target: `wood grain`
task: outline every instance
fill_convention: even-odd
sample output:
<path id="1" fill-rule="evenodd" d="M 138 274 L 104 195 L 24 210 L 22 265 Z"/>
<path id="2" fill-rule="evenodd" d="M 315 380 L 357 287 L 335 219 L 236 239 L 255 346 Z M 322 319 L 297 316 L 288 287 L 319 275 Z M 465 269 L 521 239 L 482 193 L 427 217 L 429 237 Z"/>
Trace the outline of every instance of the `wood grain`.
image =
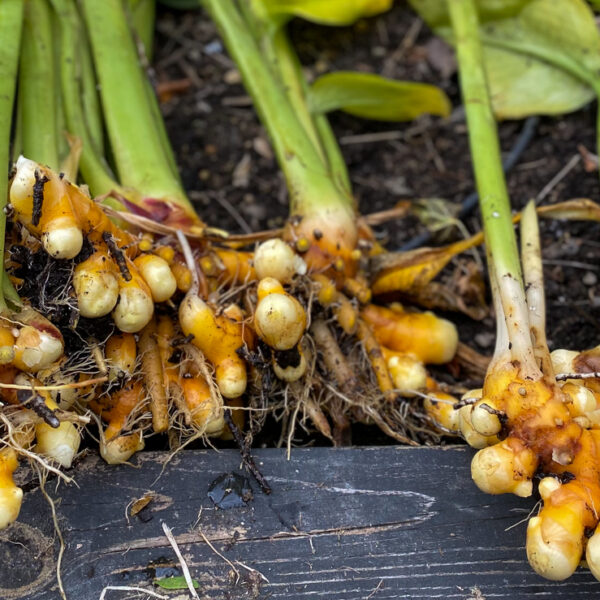
<path id="1" fill-rule="evenodd" d="M 67 547 L 63 562 L 63 579 L 69 600 L 97 600 L 105 586 L 140 586 L 153 590 L 149 566 L 154 560 L 176 565 L 176 557 L 161 528 L 163 520 L 172 530 L 203 598 L 230 600 L 261 599 L 284 600 L 376 600 L 436 598 L 477 599 L 549 598 L 559 600 L 600 597 L 600 583 L 582 568 L 568 582 L 552 583 L 533 574 L 524 556 L 525 520 L 536 500 L 484 495 L 469 480 L 470 448 L 387 448 L 317 449 L 295 449 L 289 462 L 283 450 L 257 450 L 255 459 L 273 487 L 272 496 L 263 495 L 253 481 L 254 499 L 245 507 L 226 510 L 216 509 L 206 494 L 210 483 L 222 473 L 239 470 L 240 458 L 236 451 L 193 451 L 181 453 L 161 472 L 164 455 L 154 453 L 138 454 L 133 467 L 110 467 L 92 455 L 74 469 L 78 487 L 50 482 L 46 490 L 57 500 L 60 523 Z M 53 600 L 60 598 L 53 569 L 58 550 L 48 505 L 38 488 L 27 493 L 19 522 L 0 534 L 0 599 Z M 126 518 L 127 506 L 150 490 L 157 495 L 138 516 Z M 150 597 L 132 592 L 109 591 L 105 600 Z M 239 570 L 239 582 L 229 564 L 214 553 L 204 541 L 203 535 Z M 188 598 L 187 591 L 169 592 L 170 597 Z M 268 583 L 240 564 L 264 574 Z"/>

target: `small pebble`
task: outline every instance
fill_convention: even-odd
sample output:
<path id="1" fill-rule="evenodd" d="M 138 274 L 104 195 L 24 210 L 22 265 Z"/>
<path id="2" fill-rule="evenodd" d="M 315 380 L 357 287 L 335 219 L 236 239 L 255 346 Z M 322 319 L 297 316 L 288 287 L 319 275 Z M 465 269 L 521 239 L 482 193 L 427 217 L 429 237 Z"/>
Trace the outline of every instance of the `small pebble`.
<path id="1" fill-rule="evenodd" d="M 255 137 L 252 142 L 253 147 L 256 152 L 262 157 L 271 160 L 273 157 L 273 153 L 270 146 L 268 142 L 265 138 L 261 137 Z"/>
<path id="2" fill-rule="evenodd" d="M 589 271 L 584 274 L 582 281 L 586 286 L 592 286 L 596 284 L 598 280 L 597 276 L 594 272 Z"/>
<path id="3" fill-rule="evenodd" d="M 216 40 L 209 43 L 204 46 L 204 52 L 208 55 L 217 54 L 223 52 L 223 46 L 220 40 Z"/>
<path id="4" fill-rule="evenodd" d="M 326 60 L 320 59 L 318 59 L 314 66 L 316 73 L 320 74 L 324 73 L 329 70 L 329 64 Z"/>
<path id="5" fill-rule="evenodd" d="M 600 296 L 596 295 L 598 293 L 597 292 L 596 288 L 590 288 L 588 291 L 588 297 L 589 297 L 592 308 L 599 308 L 600 306 Z"/>
<path id="6" fill-rule="evenodd" d="M 474 340 L 479 346 L 483 348 L 487 348 L 491 346 L 494 342 L 495 334 L 488 332 L 483 332 L 475 335 Z"/>
<path id="7" fill-rule="evenodd" d="M 236 69 L 230 69 L 223 75 L 224 82 L 230 85 L 238 84 L 242 81 L 240 72 Z"/>

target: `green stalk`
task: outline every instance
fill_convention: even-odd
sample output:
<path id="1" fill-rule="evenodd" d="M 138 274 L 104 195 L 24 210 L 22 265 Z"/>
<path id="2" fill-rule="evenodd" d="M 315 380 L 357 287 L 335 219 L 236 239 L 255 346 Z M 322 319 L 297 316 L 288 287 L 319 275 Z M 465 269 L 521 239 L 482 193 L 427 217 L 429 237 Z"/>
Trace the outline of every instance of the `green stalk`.
<path id="1" fill-rule="evenodd" d="M 156 4 L 155 0 L 127 0 L 126 7 L 130 25 L 143 46 L 143 51 L 148 62 L 152 61 L 155 16 L 156 8 Z"/>
<path id="2" fill-rule="evenodd" d="M 0 4 L 0 57 L 0 257 L 4 256 L 6 217 L 4 211 L 7 202 L 8 190 L 8 167 L 10 160 L 10 138 L 16 83 L 23 18 L 24 0 L 3 0 Z M 1 268 L 0 273 L 0 310 L 6 309 L 5 292 L 6 284 L 11 284 Z"/>
<path id="3" fill-rule="evenodd" d="M 289 101 L 297 117 L 321 158 L 325 161 L 326 157 L 314 122 L 307 105 L 305 95 L 307 87 L 301 72 L 301 66 L 295 53 L 289 44 L 283 25 L 278 22 L 274 23 L 270 18 L 265 6 L 263 0 L 243 0 L 240 4 L 242 13 L 260 48 L 268 59 L 270 67 L 282 83 Z"/>
<path id="4" fill-rule="evenodd" d="M 143 48 L 138 53 L 142 61 L 142 68 L 147 69 L 152 58 L 153 50 L 155 15 L 156 4 L 155 0 L 128 0 L 126 6 L 129 25 L 137 44 L 142 44 Z M 178 177 L 178 169 L 176 161 L 161 114 L 154 89 L 149 79 L 146 77 L 146 89 L 149 101 L 162 141 L 164 150 L 168 157 L 170 166 L 175 176 Z M 196 0 L 196 8 L 198 5 L 198 0 Z"/>
<path id="5" fill-rule="evenodd" d="M 77 20 L 77 32 L 81 36 L 78 48 L 80 87 L 81 101 L 85 124 L 90 136 L 95 150 L 99 156 L 104 156 L 104 127 L 102 117 L 102 113 L 96 78 L 91 54 L 90 43 L 81 17 L 78 11 Z"/>
<path id="6" fill-rule="evenodd" d="M 11 157 L 11 162 L 15 163 L 21 154 L 23 154 L 22 145 L 22 108 L 19 102 L 17 100 L 13 118 L 14 116 L 13 132 L 12 147 L 10 155 Z M 24 0 L 20 0 L 22 4 Z"/>
<path id="7" fill-rule="evenodd" d="M 496 123 L 493 114 L 483 64 L 482 48 L 479 36 L 477 11 L 474 0 L 447 0 L 454 33 L 462 94 L 466 113 L 471 154 L 481 209 L 491 277 L 496 280 L 492 288 L 499 296 L 503 314 L 498 314 L 497 319 L 505 318 L 508 331 L 509 348 L 496 346 L 496 355 L 510 351 L 511 356 L 521 361 L 524 371 L 535 377 L 541 376 L 534 358 L 529 327 L 529 319 L 515 235 L 511 215 L 510 203 L 503 171 Z"/>
<path id="8" fill-rule="evenodd" d="M 547 375 L 553 374 L 553 370 L 546 337 L 546 305 L 544 287 L 543 267 L 538 219 L 534 200 L 530 200 L 523 211 L 520 227 L 521 237 L 521 255 L 529 316 L 530 328 L 534 351 L 538 363 L 543 373 Z"/>
<path id="9" fill-rule="evenodd" d="M 65 134 L 67 128 L 62 100 L 59 93 L 56 97 L 55 114 L 57 135 L 56 140 L 60 170 L 64 170 L 65 162 L 69 159 L 71 152 L 71 146 Z M 60 80 L 61 76 L 60 61 L 61 50 L 58 42 L 60 35 L 60 29 L 61 25 L 54 12 L 50 10 L 51 14 L 53 65 L 53 72 L 54 80 L 51 90 L 61 90 Z M 49 7 L 51 3 L 45 0 Z"/>
<path id="10" fill-rule="evenodd" d="M 22 146 L 23 153 L 26 157 L 58 170 L 60 166 L 57 121 L 57 96 L 53 91 L 55 87 L 55 73 L 53 55 L 52 13 L 46 0 L 25 0 L 25 6 L 19 77 L 19 98 L 21 122 Z"/>
<path id="11" fill-rule="evenodd" d="M 306 132 L 330 170 L 335 181 L 351 194 L 351 185 L 345 162 L 326 115 L 311 113 L 308 107 L 307 97 L 309 92 L 309 87 L 302 71 L 302 67 L 297 55 L 290 42 L 284 25 L 270 19 L 263 0 L 246 0 L 241 3 L 246 19 L 250 25 L 261 48 L 269 59 L 272 67 L 283 84 L 287 97 Z"/>
<path id="12" fill-rule="evenodd" d="M 355 201 L 346 190 L 337 185 L 332 178 L 327 165 L 307 133 L 287 97 L 286 92 L 265 61 L 257 44 L 239 12 L 235 2 L 223 2 L 219 0 L 205 0 L 204 4 L 218 28 L 231 56 L 240 70 L 246 87 L 253 100 L 262 122 L 267 129 L 280 166 L 285 175 L 290 195 L 290 211 L 292 215 L 300 215 L 332 223 L 337 219 L 342 229 L 355 220 Z"/>
<path id="13" fill-rule="evenodd" d="M 165 146 L 161 129 L 164 125 L 157 117 L 156 99 L 148 94 L 148 82 L 140 66 L 135 46 L 132 39 L 121 0 L 82 0 L 81 5 L 92 47 L 95 67 L 99 82 L 104 116 L 113 154 L 121 184 L 140 193 L 145 198 L 167 200 L 179 206 L 190 217 L 196 218 L 194 210 L 186 196 L 178 176 L 172 169 L 173 160 Z"/>
<path id="14" fill-rule="evenodd" d="M 344 188 L 351 195 L 351 182 L 346 163 L 341 152 L 340 147 L 328 119 L 327 115 L 323 114 L 318 114 L 313 117 L 327 160 L 329 164 L 329 168 L 337 184 Z"/>
<path id="15" fill-rule="evenodd" d="M 297 55 L 292 46 L 285 30 L 281 28 L 274 33 L 273 40 L 273 51 L 279 66 L 279 70 L 289 98 L 297 114 L 301 116 L 305 127 L 310 127 L 311 136 L 315 138 L 318 149 L 325 161 L 335 181 L 349 194 L 351 193 L 351 185 L 347 168 L 338 143 L 326 115 L 322 114 L 312 114 L 308 108 L 307 98 L 309 91 L 309 87 L 302 71 L 302 67 Z"/>
<path id="16" fill-rule="evenodd" d="M 80 170 L 93 195 L 97 195 L 120 188 L 111 174 L 108 166 L 97 150 L 97 144 L 89 130 L 86 119 L 82 102 L 82 78 L 83 70 L 79 58 L 86 54 L 84 32 L 76 10 L 75 0 L 51 0 L 60 24 L 60 73 L 61 87 L 66 123 L 69 133 L 81 139 L 82 149 L 80 160 Z"/>

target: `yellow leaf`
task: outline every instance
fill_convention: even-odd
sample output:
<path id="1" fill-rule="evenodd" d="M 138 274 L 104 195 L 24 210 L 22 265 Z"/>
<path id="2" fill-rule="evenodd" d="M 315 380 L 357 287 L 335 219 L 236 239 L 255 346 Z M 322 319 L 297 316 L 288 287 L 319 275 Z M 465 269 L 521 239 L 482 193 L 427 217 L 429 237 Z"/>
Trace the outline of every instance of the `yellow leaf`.
<path id="1" fill-rule="evenodd" d="M 349 25 L 362 18 L 373 16 L 389 10 L 394 0 L 261 0 L 265 7 L 271 15 L 288 17 L 295 16 L 320 24 L 338 26 Z"/>
<path id="2" fill-rule="evenodd" d="M 432 85 L 426 84 L 391 80 L 372 74 L 352 72 L 337 72 L 324 75 L 315 81 L 310 91 L 309 102 L 311 113 L 323 113 L 335 110 L 342 110 L 350 114 L 364 118 L 385 121 L 409 121 L 423 114 L 430 114 L 438 116 L 448 116 L 451 109 L 450 101 L 442 90 Z"/>
<path id="3" fill-rule="evenodd" d="M 469 238 L 446 246 L 435 248 L 421 248 L 407 252 L 387 253 L 373 257 L 371 261 L 371 269 L 373 273 L 371 284 L 371 289 L 374 295 L 392 292 L 416 293 L 426 285 L 457 255 L 483 242 L 483 235 L 479 233 Z"/>

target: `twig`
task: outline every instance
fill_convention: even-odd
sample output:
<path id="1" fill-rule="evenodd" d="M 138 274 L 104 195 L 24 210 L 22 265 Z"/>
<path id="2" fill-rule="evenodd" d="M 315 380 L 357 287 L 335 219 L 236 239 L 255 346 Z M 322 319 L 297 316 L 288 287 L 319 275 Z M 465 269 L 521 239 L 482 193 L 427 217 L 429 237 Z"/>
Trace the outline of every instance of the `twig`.
<path id="1" fill-rule="evenodd" d="M 340 138 L 340 144 L 343 145 L 372 143 L 377 143 L 383 141 L 389 141 L 401 139 L 404 137 L 404 132 L 397 130 L 393 130 L 389 131 L 344 136 Z"/>
<path id="2" fill-rule="evenodd" d="M 393 208 L 377 212 L 364 215 L 362 218 L 368 225 L 375 226 L 390 220 L 399 219 L 405 217 L 410 212 L 411 206 L 410 202 L 406 201 L 402 201 Z"/>
<path id="3" fill-rule="evenodd" d="M 217 550 L 208 539 L 202 531 L 198 528 L 198 532 L 205 542 L 213 552 L 229 565 L 236 575 L 236 585 L 240 578 L 240 574 L 238 570 L 233 563 Z"/>
<path id="4" fill-rule="evenodd" d="M 126 282 L 132 281 L 132 276 L 129 270 L 124 252 L 117 244 L 109 231 L 102 232 L 102 238 L 107 246 L 111 255 L 118 265 L 121 275 Z"/>
<path id="5" fill-rule="evenodd" d="M 534 116 L 527 119 L 515 143 L 503 161 L 503 168 L 505 173 L 509 173 L 533 138 L 539 121 L 539 117 Z M 461 204 L 461 208 L 457 216 L 459 219 L 463 219 L 470 214 L 477 204 L 478 200 L 478 192 L 473 192 L 464 199 Z M 432 235 L 430 231 L 426 231 L 410 240 L 401 247 L 399 251 L 407 251 L 425 245 L 431 239 Z"/>
<path id="6" fill-rule="evenodd" d="M 99 600 L 104 600 L 106 595 L 106 591 L 131 591 L 140 592 L 161 600 L 168 600 L 169 597 L 166 595 L 159 594 L 151 590 L 145 588 L 130 586 L 106 586 L 102 591 Z"/>
<path id="7" fill-rule="evenodd" d="M 542 506 L 542 501 L 538 500 L 531 510 L 529 512 L 526 517 L 513 524 L 509 526 L 504 529 L 505 532 L 510 530 L 520 525 L 525 522 L 529 521 L 530 517 Z"/>
<path id="8" fill-rule="evenodd" d="M 192 579 L 187 565 L 173 535 L 171 530 L 165 522 L 162 522 L 162 528 L 178 559 L 180 564 L 183 575 L 191 595 L 194 599 L 200 600 L 200 599 L 194 587 Z"/>
<path id="9" fill-rule="evenodd" d="M 381 579 L 378 584 L 374 589 L 365 599 L 365 600 L 369 600 L 382 588 L 384 581 L 385 580 Z"/>
<path id="10" fill-rule="evenodd" d="M 190 245 L 184 233 L 181 230 L 177 230 L 177 237 L 187 266 L 190 271 L 192 278 L 192 285 L 189 292 L 196 295 L 200 294 L 204 297 L 208 296 L 206 282 L 196 262 Z"/>
<path id="11" fill-rule="evenodd" d="M 555 379 L 558 381 L 562 381 L 570 379 L 587 379 L 600 378 L 600 372 L 587 372 L 583 373 L 561 373 L 556 375 Z"/>
<path id="12" fill-rule="evenodd" d="M 236 222 L 238 224 L 245 234 L 252 234 L 252 229 L 245 220 L 240 213 L 226 198 L 222 193 L 217 193 L 215 194 L 211 194 L 217 201 L 228 213 Z"/>
<path id="13" fill-rule="evenodd" d="M 212 551 L 229 565 L 236 575 L 236 585 L 240 578 L 240 574 L 233 562 L 228 559 L 222 554 L 218 551 L 206 536 L 199 527 L 197 529 L 199 534 Z M 270 583 L 266 576 L 265 576 L 259 571 L 245 564 L 240 561 L 234 561 L 238 566 L 252 573 L 256 573 L 261 579 L 267 583 Z"/>
<path id="14" fill-rule="evenodd" d="M 581 160 L 581 154 L 576 154 L 566 164 L 550 181 L 538 194 L 535 199 L 536 205 L 540 203 L 552 190 Z"/>
<path id="15" fill-rule="evenodd" d="M 257 574 L 261 579 L 267 583 L 270 583 L 267 577 L 259 571 L 258 570 L 248 566 L 240 561 L 236 560 L 235 563 L 242 568 L 248 571 L 248 572 Z"/>
<path id="16" fill-rule="evenodd" d="M 66 389 L 74 389 L 86 387 L 100 383 L 104 383 L 109 379 L 105 376 L 83 381 L 57 385 L 27 385 L 4 383 L 0 383 L 0 389 L 26 390 L 39 391 L 58 391 Z"/>
<path id="17" fill-rule="evenodd" d="M 599 270 L 600 266 L 594 264 L 577 261 L 564 260 L 558 259 L 544 259 L 543 261 L 544 265 L 555 265 L 562 266 L 579 269 L 588 270 Z"/>
<path id="18" fill-rule="evenodd" d="M 144 216 L 124 211 L 119 211 L 104 205 L 99 206 L 107 216 L 117 218 L 129 223 L 143 230 L 163 235 L 174 235 L 178 231 L 175 227 L 158 222 Z M 205 239 L 217 241 L 221 241 L 230 237 L 226 231 L 216 228 L 194 226 L 190 229 L 185 231 L 185 236 L 191 239 L 203 240 Z M 109 196 L 123 202 L 123 197 L 113 191 L 96 198 L 97 204 Z"/>
<path id="19" fill-rule="evenodd" d="M 272 489 L 256 465 L 252 456 L 243 439 L 241 432 L 233 420 L 230 411 L 226 409 L 223 416 L 233 436 L 236 443 L 240 449 L 242 459 L 246 467 L 255 479 L 263 492 L 268 495 L 272 492 Z"/>

